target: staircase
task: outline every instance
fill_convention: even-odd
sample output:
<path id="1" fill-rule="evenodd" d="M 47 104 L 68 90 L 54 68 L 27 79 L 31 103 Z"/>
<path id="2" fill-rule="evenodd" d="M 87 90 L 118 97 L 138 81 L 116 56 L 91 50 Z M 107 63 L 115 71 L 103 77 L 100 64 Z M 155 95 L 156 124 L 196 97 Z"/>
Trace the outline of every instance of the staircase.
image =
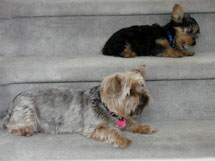
<path id="1" fill-rule="evenodd" d="M 158 132 L 151 135 L 144 135 L 123 133 L 134 142 L 126 149 L 117 149 L 108 144 L 97 142 L 78 135 L 56 135 L 38 134 L 31 137 L 22 137 L 11 134 L 4 130 L 0 131 L 0 161 L 49 160 L 102 159 L 157 159 L 190 158 L 194 159 L 215 158 L 215 39 L 215 0 L 209 0 L 82 0 L 2 0 L 0 6 L 0 117 L 12 98 L 21 91 L 37 87 L 68 87 L 76 89 L 87 89 L 99 84 L 104 77 L 116 72 L 127 71 L 142 64 L 146 64 L 147 76 L 147 86 L 152 96 L 152 102 L 149 108 L 145 109 L 139 120 L 152 126 L 158 128 Z M 158 23 L 164 25 L 169 21 L 172 8 L 175 3 L 181 4 L 185 12 L 190 13 L 199 23 L 201 34 L 194 49 L 196 53 L 193 57 L 175 58 L 143 57 L 138 57 L 129 59 L 103 56 L 101 50 L 105 42 L 113 33 L 121 28 L 135 25 Z"/>

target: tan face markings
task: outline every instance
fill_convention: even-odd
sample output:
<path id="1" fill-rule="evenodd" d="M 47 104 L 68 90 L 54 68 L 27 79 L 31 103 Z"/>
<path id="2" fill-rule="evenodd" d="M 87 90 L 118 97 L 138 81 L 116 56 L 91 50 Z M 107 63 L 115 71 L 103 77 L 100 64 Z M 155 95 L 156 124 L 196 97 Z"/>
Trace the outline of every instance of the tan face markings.
<path id="1" fill-rule="evenodd" d="M 186 30 L 183 29 L 179 27 L 175 27 L 176 33 L 175 38 L 176 44 L 178 48 L 183 50 L 186 45 L 187 45 L 191 46 L 195 40 L 194 39 L 192 35 L 192 34 L 187 33 Z"/>
<path id="2" fill-rule="evenodd" d="M 100 93 L 102 101 L 106 104 L 110 111 L 114 112 L 121 116 L 126 117 L 133 111 L 135 111 L 138 107 L 140 103 L 141 94 L 146 93 L 148 92 L 145 88 L 145 83 L 143 75 L 139 72 L 132 70 L 131 72 L 127 72 L 122 74 L 117 74 L 112 76 L 106 77 L 103 81 L 101 85 Z M 116 87 L 121 90 L 115 90 Z M 116 78 L 117 76 L 117 80 L 115 80 Z"/>

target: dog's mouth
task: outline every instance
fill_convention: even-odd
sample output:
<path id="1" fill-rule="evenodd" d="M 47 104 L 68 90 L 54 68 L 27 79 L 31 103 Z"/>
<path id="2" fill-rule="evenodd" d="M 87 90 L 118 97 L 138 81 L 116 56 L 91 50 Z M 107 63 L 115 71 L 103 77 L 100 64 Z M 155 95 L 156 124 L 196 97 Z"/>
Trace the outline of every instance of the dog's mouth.
<path id="1" fill-rule="evenodd" d="M 182 44 L 182 48 L 185 49 L 187 48 L 185 47 L 187 47 L 185 42 L 183 43 Z"/>
<path id="2" fill-rule="evenodd" d="M 133 111 L 128 115 L 133 118 L 137 118 L 142 112 L 145 107 L 144 105 L 138 105 L 138 107 L 134 110 L 136 111 Z"/>
<path id="3" fill-rule="evenodd" d="M 181 45 L 182 49 L 186 49 L 191 48 L 195 46 L 196 46 L 196 41 L 194 39 L 194 41 L 187 43 L 189 42 L 183 42 Z"/>
<path id="4" fill-rule="evenodd" d="M 181 47 L 183 47 L 181 48 L 185 50 L 192 47 L 194 46 L 187 44 L 185 41 L 184 43 L 182 43 Z"/>
<path id="5" fill-rule="evenodd" d="M 187 44 L 185 41 L 182 45 L 182 46 L 183 49 L 187 49 L 191 47 L 192 47 L 194 46 Z"/>
<path id="6" fill-rule="evenodd" d="M 150 101 L 150 96 L 147 94 L 146 94 L 142 96 L 140 100 L 139 106 L 141 106 L 145 107 L 149 105 Z"/>
<path id="7" fill-rule="evenodd" d="M 134 118 L 135 118 L 141 114 L 144 108 L 148 106 L 150 103 L 150 96 L 146 94 L 144 95 L 142 95 L 141 99 L 140 97 L 140 101 L 136 109 L 129 114 L 129 116 L 133 117 Z"/>

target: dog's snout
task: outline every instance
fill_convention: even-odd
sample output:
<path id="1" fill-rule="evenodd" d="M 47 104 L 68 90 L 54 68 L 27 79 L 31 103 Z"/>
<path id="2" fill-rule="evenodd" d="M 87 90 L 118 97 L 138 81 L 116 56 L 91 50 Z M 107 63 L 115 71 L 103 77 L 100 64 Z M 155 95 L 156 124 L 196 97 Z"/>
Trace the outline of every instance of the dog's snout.
<path id="1" fill-rule="evenodd" d="M 148 97 L 147 95 L 143 95 L 141 98 L 141 102 L 145 103 L 146 101 L 147 103 Z"/>
<path id="2" fill-rule="evenodd" d="M 193 36 L 192 41 L 192 46 L 195 46 L 196 44 L 196 40 Z"/>
<path id="3" fill-rule="evenodd" d="M 192 46 L 195 46 L 196 45 L 196 41 L 194 40 L 192 44 Z"/>
<path id="4" fill-rule="evenodd" d="M 144 89 L 143 92 L 144 93 L 148 93 L 150 91 L 148 89 Z"/>

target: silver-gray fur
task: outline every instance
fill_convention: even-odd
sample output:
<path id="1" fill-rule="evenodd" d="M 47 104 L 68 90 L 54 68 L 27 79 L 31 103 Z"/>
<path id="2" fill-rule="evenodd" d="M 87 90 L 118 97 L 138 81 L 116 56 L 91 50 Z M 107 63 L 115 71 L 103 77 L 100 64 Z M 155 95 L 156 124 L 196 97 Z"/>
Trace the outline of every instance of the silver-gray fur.
<path id="1" fill-rule="evenodd" d="M 67 133 L 79 133 L 87 136 L 100 124 L 107 119 L 111 122 L 111 117 L 107 113 L 104 106 L 101 102 L 99 91 L 100 87 L 98 86 L 93 88 L 86 91 L 81 91 L 69 89 L 62 88 L 40 89 L 35 89 L 26 91 L 19 94 L 14 98 L 8 110 L 6 115 L 2 126 L 7 127 L 33 125 L 34 129 L 34 132 L 40 132 L 56 134 Z"/>

